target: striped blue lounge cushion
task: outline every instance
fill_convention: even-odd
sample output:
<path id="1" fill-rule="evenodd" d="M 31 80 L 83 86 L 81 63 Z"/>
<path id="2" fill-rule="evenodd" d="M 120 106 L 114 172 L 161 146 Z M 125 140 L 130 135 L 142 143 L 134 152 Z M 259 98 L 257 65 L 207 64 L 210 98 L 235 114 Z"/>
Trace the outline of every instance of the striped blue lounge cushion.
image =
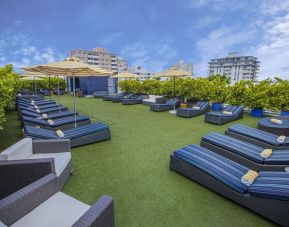
<path id="1" fill-rule="evenodd" d="M 236 124 L 228 128 L 229 131 L 235 132 L 239 134 L 244 135 L 257 140 L 262 141 L 275 146 L 289 145 L 289 138 L 286 139 L 285 142 L 281 143 L 277 141 L 278 136 L 264 131 L 246 126 L 238 124 Z"/>
<path id="2" fill-rule="evenodd" d="M 200 110 L 206 110 L 204 109 L 208 108 L 209 104 L 210 103 L 206 102 L 199 101 L 194 105 L 200 107 Z"/>
<path id="3" fill-rule="evenodd" d="M 249 190 L 250 195 L 274 199 L 284 200 L 288 201 L 289 199 L 289 173 L 287 172 L 260 172 L 259 176 L 257 177 L 251 186 L 250 186 L 248 192 Z"/>
<path id="4" fill-rule="evenodd" d="M 169 100 L 169 102 L 168 100 L 166 104 L 169 105 L 176 105 L 179 101 L 179 99 L 177 98 L 173 98 Z"/>
<path id="5" fill-rule="evenodd" d="M 175 157 L 179 158 L 188 163 L 214 177 L 229 187 L 241 193 L 246 193 L 248 189 L 246 185 L 241 182 L 241 178 L 244 174 L 248 172 L 249 169 L 220 155 L 194 144 L 185 147 L 174 152 Z"/>
<path id="6" fill-rule="evenodd" d="M 235 153 L 247 158 L 257 163 L 262 163 L 264 159 L 260 156 L 260 153 L 265 149 L 249 143 L 244 142 L 240 140 L 224 135 L 219 133 L 213 132 L 202 137 L 202 140 L 209 143 L 225 149 L 230 151 L 233 153 Z"/>
<path id="7" fill-rule="evenodd" d="M 48 112 L 53 112 L 61 110 L 65 110 L 68 108 L 63 106 L 58 107 L 60 106 L 46 109 L 40 110 L 40 113 L 38 114 L 50 113 Z M 33 108 L 24 108 L 20 110 L 24 110 L 32 112 L 37 113 L 35 109 Z"/>
<path id="8" fill-rule="evenodd" d="M 243 112 L 243 107 L 239 106 L 227 105 L 229 106 L 225 107 L 223 111 L 232 112 L 232 115 L 235 116 L 239 114 L 241 112 Z"/>
<path id="9" fill-rule="evenodd" d="M 47 120 L 32 118 L 27 116 L 23 116 L 22 118 L 24 122 L 27 122 L 42 126 L 52 127 L 56 127 L 67 124 L 74 123 L 75 121 L 74 115 L 73 117 L 71 117 L 62 118 L 54 120 L 54 124 L 52 125 L 50 125 L 47 121 Z M 80 122 L 82 121 L 89 120 L 89 117 L 88 117 L 84 115 L 78 115 L 80 116 L 76 116 L 76 122 Z"/>
<path id="10" fill-rule="evenodd" d="M 30 117 L 34 118 L 41 117 L 41 114 L 39 114 L 35 112 L 24 110 L 22 110 L 20 111 L 21 115 Z"/>
<path id="11" fill-rule="evenodd" d="M 263 148 L 246 142 L 224 135 L 219 133 L 213 132 L 202 137 L 202 140 L 209 143 L 217 146 L 237 154 L 253 161 L 260 164 L 268 164 L 281 165 L 288 164 L 289 166 L 289 151 L 285 150 L 279 151 L 278 150 L 274 151 L 270 157 L 265 159 L 260 156 L 260 153 L 265 149 Z"/>
<path id="12" fill-rule="evenodd" d="M 73 139 L 88 135 L 105 130 L 109 129 L 109 127 L 103 123 L 99 122 L 96 122 L 96 123 L 88 125 L 82 126 L 68 130 L 64 131 L 64 139 Z M 55 139 L 59 138 L 56 133 L 56 132 L 50 130 L 38 128 L 36 128 L 29 126 L 25 126 L 24 130 L 25 130 L 26 135 L 33 138 L 48 139 Z"/>

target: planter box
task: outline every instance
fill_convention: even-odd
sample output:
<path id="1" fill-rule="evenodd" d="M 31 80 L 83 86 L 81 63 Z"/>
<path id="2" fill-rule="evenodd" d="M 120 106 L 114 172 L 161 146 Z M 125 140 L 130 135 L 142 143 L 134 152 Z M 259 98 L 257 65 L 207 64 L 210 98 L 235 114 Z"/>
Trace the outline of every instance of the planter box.
<path id="1" fill-rule="evenodd" d="M 283 116 L 289 116 L 289 110 L 282 110 L 280 115 Z"/>
<path id="2" fill-rule="evenodd" d="M 263 117 L 263 108 L 253 108 L 251 112 L 251 116 L 256 117 Z"/>
<path id="3" fill-rule="evenodd" d="M 212 110 L 217 111 L 221 111 L 223 108 L 222 104 L 220 103 L 212 103 Z"/>

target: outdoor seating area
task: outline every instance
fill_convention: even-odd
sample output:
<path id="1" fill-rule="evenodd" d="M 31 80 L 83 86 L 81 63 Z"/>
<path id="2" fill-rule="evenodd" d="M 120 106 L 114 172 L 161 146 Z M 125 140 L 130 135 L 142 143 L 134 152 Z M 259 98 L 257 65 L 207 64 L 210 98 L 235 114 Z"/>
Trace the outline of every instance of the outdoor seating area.
<path id="1" fill-rule="evenodd" d="M 258 123 L 258 128 L 264 131 L 277 135 L 282 135 L 289 136 L 289 116 L 281 116 L 277 117 L 269 117 L 260 119 Z"/>
<path id="2" fill-rule="evenodd" d="M 152 104 L 149 109 L 160 108 L 157 115 L 150 112 L 147 105 L 137 105 L 130 107 L 130 103 L 141 99 L 136 103 L 141 103 L 143 99 L 141 95 L 121 93 L 113 96 L 110 103 L 100 99 L 78 98 L 77 103 L 82 107 L 78 113 L 69 110 L 72 106 L 71 97 L 66 95 L 61 98 L 62 107 L 67 109 L 59 111 L 59 104 L 53 100 L 44 99 L 40 96 L 17 96 L 18 116 L 23 126 L 24 138 L 0 152 L 0 166 L 3 170 L 14 169 L 6 172 L 11 174 L 11 179 L 1 193 L 0 208 L 0 220 L 7 226 L 28 226 L 32 222 L 43 226 L 43 216 L 47 227 L 59 222 L 63 226 L 114 226 L 116 222 L 122 225 L 133 226 L 143 223 L 143 218 L 136 218 L 137 210 L 125 206 L 139 207 L 138 195 L 150 191 L 155 199 L 146 198 L 147 206 L 160 213 L 159 204 L 166 202 L 168 207 L 175 207 L 179 199 L 187 201 L 186 208 L 178 207 L 187 218 L 185 223 L 189 224 L 193 219 L 196 223 L 209 222 L 206 218 L 207 207 L 211 206 L 215 207 L 213 215 L 215 219 L 226 216 L 229 209 L 241 214 L 243 224 L 251 222 L 271 224 L 266 219 L 283 226 L 288 226 L 288 212 L 289 190 L 288 186 L 289 148 L 288 138 L 281 135 L 276 135 L 257 129 L 258 120 L 243 113 L 243 108 L 235 106 L 226 106 L 222 112 L 209 112 L 211 108 L 209 103 L 199 101 L 184 108 L 178 108 L 181 100 L 177 98 L 169 99 L 163 104 Z M 227 125 L 209 124 L 205 121 L 207 113 L 221 113 L 218 117 L 226 110 L 233 116 Z M 187 182 L 182 175 L 252 210 L 254 213 L 225 201 L 209 191 Z M 159 219 L 161 226 L 173 222 L 177 224 L 183 221 L 176 215 L 168 218 L 166 211 L 161 211 Z M 202 202 L 202 213 L 189 218 L 190 210 L 199 208 Z M 151 219 L 153 213 L 149 209 L 145 212 L 147 223 L 156 223 Z M 10 216 L 10 211 L 23 202 L 24 207 L 17 207 L 18 214 Z M 43 114 L 36 110 L 46 111 L 58 107 L 55 111 Z M 161 191 L 169 193 L 171 197 L 161 197 Z M 241 221 L 228 216 L 233 224 Z M 176 116 L 165 111 L 176 109 Z M 111 141 L 110 125 L 115 135 Z M 112 101 L 114 97 L 121 99 L 121 103 Z M 23 191 L 29 192 L 27 197 L 23 198 Z M 23 176 L 23 181 L 12 180 Z M 62 213 L 69 208 L 72 213 Z M 253 214 L 257 213 L 267 219 L 261 218 Z M 195 192 L 202 196 L 195 199 Z M 233 119 L 237 124 L 229 124 Z M 165 171 L 166 167 L 173 171 Z M 186 144 L 192 144 L 179 149 Z M 142 159 L 137 158 L 142 153 Z M 131 169 L 129 175 L 126 169 Z M 84 191 L 84 196 L 78 193 Z M 124 212 L 127 208 L 130 214 Z M 135 128 L 135 124 L 142 127 Z M 101 143 L 95 143 L 100 141 L 108 141 Z M 118 207 L 115 212 L 115 203 Z M 139 133 L 145 137 L 140 138 Z"/>

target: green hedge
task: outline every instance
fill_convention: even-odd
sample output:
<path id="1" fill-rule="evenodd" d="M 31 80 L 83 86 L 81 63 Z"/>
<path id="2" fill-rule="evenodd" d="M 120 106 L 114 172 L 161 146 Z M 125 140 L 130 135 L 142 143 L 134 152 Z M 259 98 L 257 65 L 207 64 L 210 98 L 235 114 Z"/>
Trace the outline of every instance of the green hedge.
<path id="1" fill-rule="evenodd" d="M 7 65 L 3 67 L 0 67 L 0 129 L 3 129 L 3 125 L 6 119 L 5 114 L 6 111 L 13 110 L 15 107 L 15 100 L 16 94 L 20 88 L 20 86 L 19 75 L 13 71 L 12 65 Z"/>
<path id="2" fill-rule="evenodd" d="M 234 105 L 242 105 L 251 108 L 265 108 L 277 110 L 289 110 L 289 81 L 275 78 L 274 82 L 268 79 L 264 80 L 259 83 L 254 83 L 251 81 L 240 81 L 240 82 L 230 86 L 227 80 L 221 77 L 208 78 L 176 78 L 176 95 L 180 97 L 184 100 L 206 100 L 211 102 L 224 103 L 228 103 Z M 149 94 L 162 95 L 169 98 L 173 96 L 173 80 L 161 81 L 154 79 L 144 80 L 144 83 L 134 80 L 130 80 L 120 81 L 119 84 L 121 90 L 128 92 L 141 93 L 141 92 Z"/>
<path id="3" fill-rule="evenodd" d="M 48 77 L 44 77 L 43 80 L 29 81 L 25 80 L 21 80 L 20 82 L 21 86 L 21 90 L 29 90 L 34 91 L 34 82 L 36 85 L 37 92 L 38 91 L 42 89 L 46 90 L 53 89 L 57 89 L 57 81 L 59 84 L 59 88 L 63 90 L 66 88 L 66 82 L 64 79 L 60 78 L 50 78 L 50 88 L 49 85 L 49 79 Z"/>

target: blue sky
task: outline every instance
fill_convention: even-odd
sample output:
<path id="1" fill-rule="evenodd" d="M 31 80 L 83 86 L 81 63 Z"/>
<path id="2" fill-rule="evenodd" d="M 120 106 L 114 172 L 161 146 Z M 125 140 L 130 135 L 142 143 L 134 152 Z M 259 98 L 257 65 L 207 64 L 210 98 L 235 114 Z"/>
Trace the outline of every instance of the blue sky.
<path id="1" fill-rule="evenodd" d="M 162 0 L 149 0 L 145 1 L 137 0 L 84 0 L 80 1 L 72 0 L 0 0 L 0 66 L 11 62 L 17 67 L 33 64 L 44 63 L 57 60 L 61 60 L 69 55 L 70 50 L 78 48 L 85 49 L 91 49 L 95 47 L 103 47 L 127 60 L 130 66 L 135 65 L 140 65 L 153 72 L 157 72 L 165 69 L 181 59 L 194 64 L 196 76 L 203 76 L 207 74 L 207 63 L 210 58 L 225 57 L 228 52 L 237 51 L 245 55 L 252 55 L 258 57 L 261 62 L 260 79 L 277 75 L 289 80 L 289 0 L 180 0 L 176 1 Z"/>

